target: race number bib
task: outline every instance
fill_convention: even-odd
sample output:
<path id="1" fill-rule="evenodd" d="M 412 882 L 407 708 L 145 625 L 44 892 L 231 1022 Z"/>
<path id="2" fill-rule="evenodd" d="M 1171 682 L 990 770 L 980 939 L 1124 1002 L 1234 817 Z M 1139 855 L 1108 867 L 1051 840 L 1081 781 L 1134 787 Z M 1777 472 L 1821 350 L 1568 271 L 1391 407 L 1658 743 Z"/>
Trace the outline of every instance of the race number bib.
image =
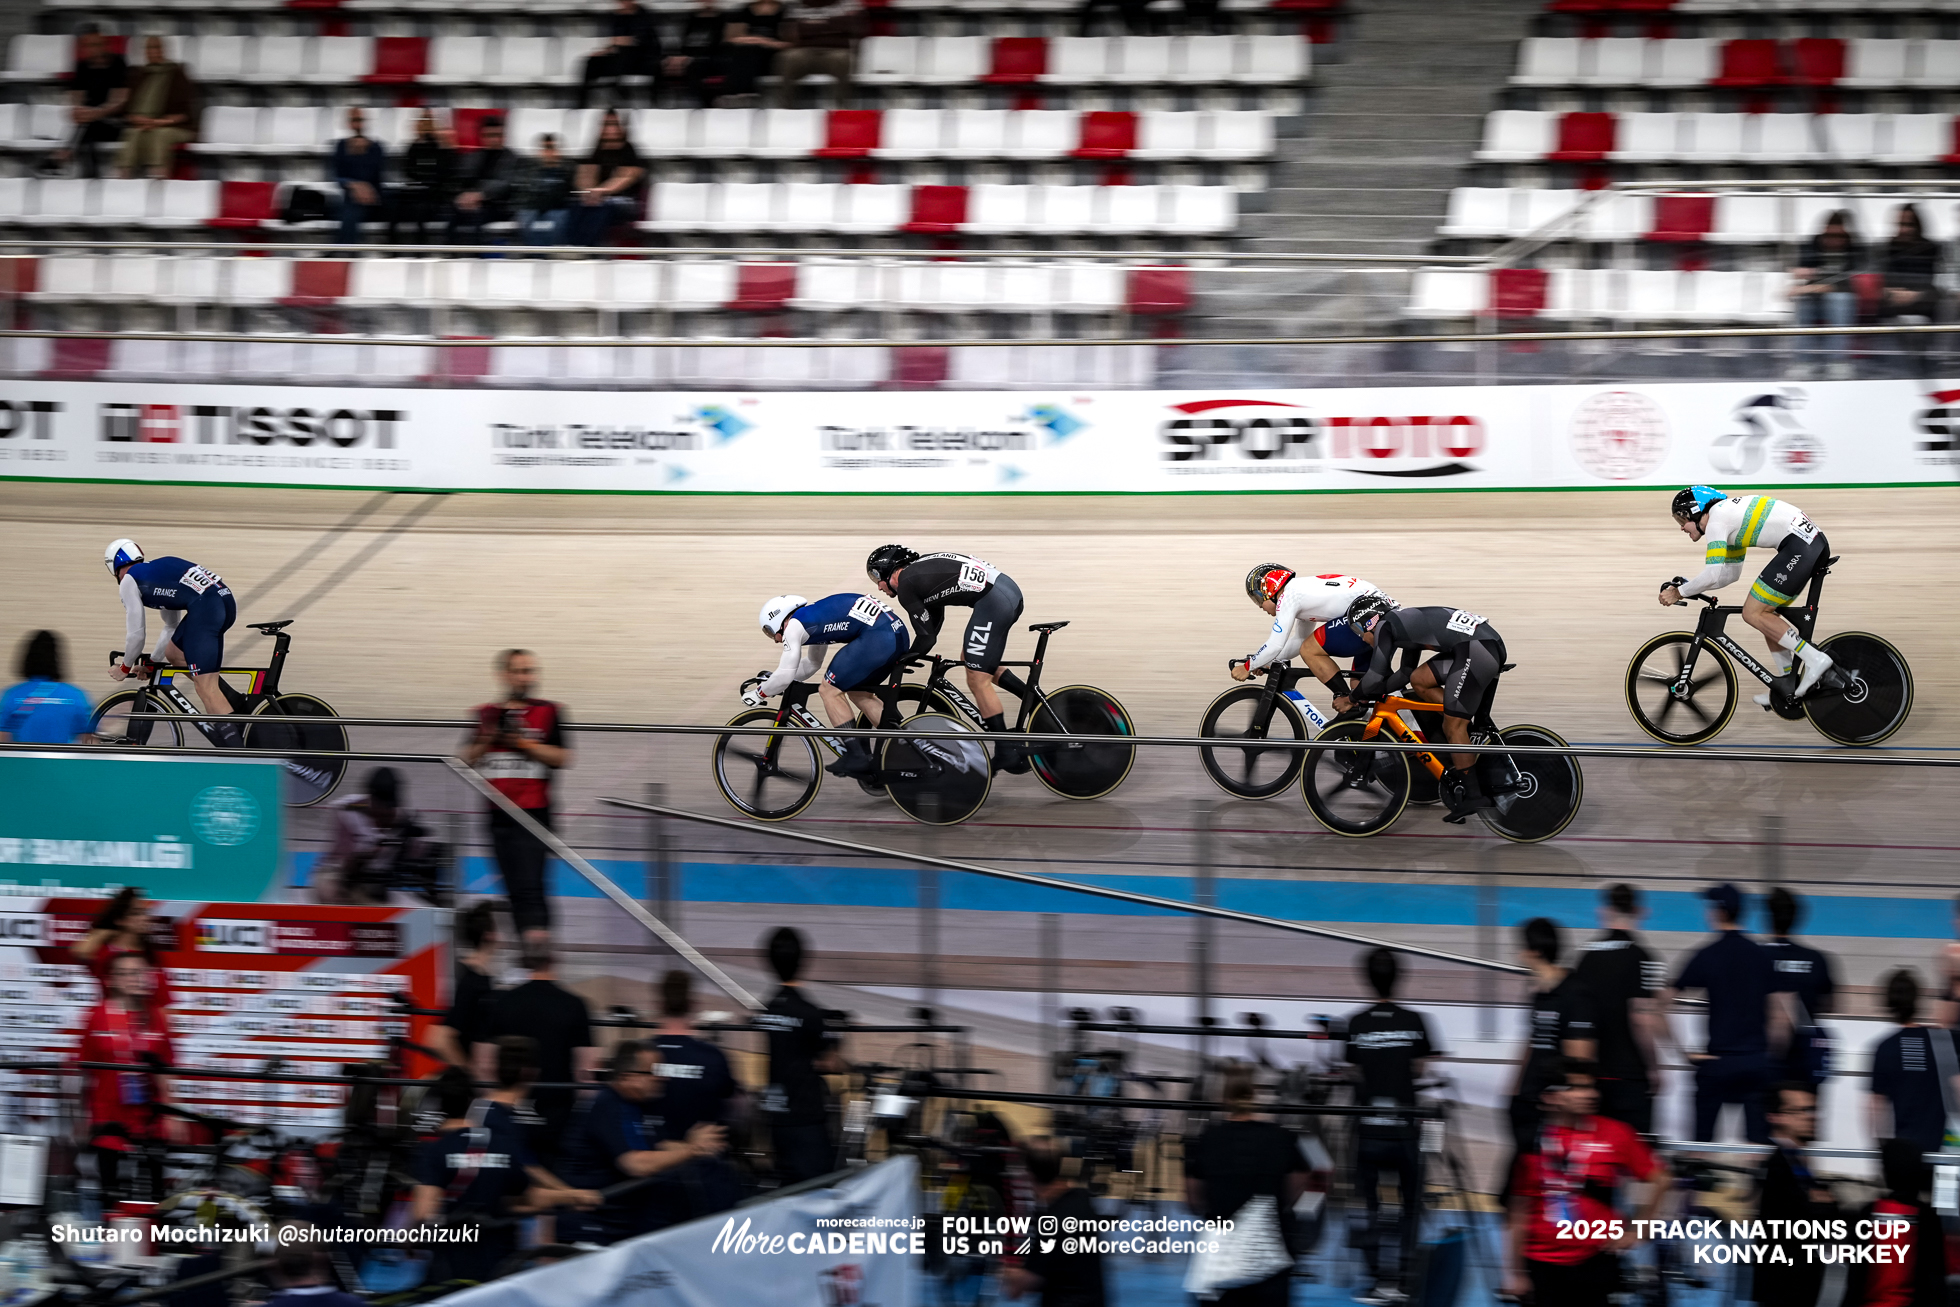
<path id="1" fill-rule="evenodd" d="M 1452 612 L 1445 624 L 1447 630 L 1466 635 L 1473 635 L 1478 627 L 1484 623 L 1484 619 L 1480 615 L 1461 609 Z"/>
<path id="2" fill-rule="evenodd" d="M 216 574 L 200 566 L 193 565 L 180 577 L 179 584 L 197 594 L 201 595 L 211 588 L 222 584 L 221 578 Z"/>
<path id="3" fill-rule="evenodd" d="M 849 610 L 849 617 L 862 622 L 875 625 L 885 615 L 886 609 L 878 601 L 868 596 L 860 596 Z"/>
<path id="4" fill-rule="evenodd" d="M 1798 514 L 1791 527 L 1790 533 L 1796 536 L 1806 544 L 1813 542 L 1817 532 L 1816 526 L 1805 516 Z"/>
<path id="5" fill-rule="evenodd" d="M 986 590 L 1000 574 L 999 570 L 981 560 L 971 559 L 963 564 L 960 573 L 958 583 L 961 590 L 976 593 Z"/>

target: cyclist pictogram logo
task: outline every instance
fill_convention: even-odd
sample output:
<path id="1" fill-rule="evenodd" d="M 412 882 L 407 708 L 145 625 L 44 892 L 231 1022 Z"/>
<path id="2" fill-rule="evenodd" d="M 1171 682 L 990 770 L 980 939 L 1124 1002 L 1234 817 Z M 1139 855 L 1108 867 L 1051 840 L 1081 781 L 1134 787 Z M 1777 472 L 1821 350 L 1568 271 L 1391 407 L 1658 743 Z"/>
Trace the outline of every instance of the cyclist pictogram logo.
<path id="1" fill-rule="evenodd" d="M 192 802 L 190 816 L 193 831 L 203 842 L 220 847 L 234 847 L 250 841 L 260 828 L 260 816 L 257 802 L 249 792 L 234 786 L 214 786 L 201 791 Z"/>
<path id="2" fill-rule="evenodd" d="M 1716 437 L 1710 448 L 1710 464 L 1719 474 L 1744 477 L 1768 468 L 1784 474 L 1809 474 L 1823 465 L 1826 451 L 1822 439 L 1805 429 L 1797 413 L 1808 401 L 1802 388 L 1787 387 L 1777 392 L 1756 395 L 1739 404 L 1730 419 L 1735 428 Z"/>
<path id="3" fill-rule="evenodd" d="M 1670 443 L 1666 415 L 1654 401 L 1637 391 L 1615 390 L 1595 394 L 1580 405 L 1572 420 L 1571 437 L 1574 456 L 1586 472 L 1611 481 L 1627 481 L 1648 475 L 1662 463 Z"/>

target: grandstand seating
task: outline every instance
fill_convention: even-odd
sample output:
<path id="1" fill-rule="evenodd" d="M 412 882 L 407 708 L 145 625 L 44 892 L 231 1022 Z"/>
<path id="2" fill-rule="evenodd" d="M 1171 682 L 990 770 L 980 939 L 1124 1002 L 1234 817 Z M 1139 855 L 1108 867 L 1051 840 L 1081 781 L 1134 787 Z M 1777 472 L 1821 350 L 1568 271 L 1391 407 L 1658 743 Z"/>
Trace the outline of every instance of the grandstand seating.
<path id="1" fill-rule="evenodd" d="M 1952 90 L 1960 82 L 1960 40 L 1936 39 L 1799 37 L 1794 39 L 1750 38 L 1737 39 L 1616 37 L 1532 37 L 1523 42 L 1511 86 L 1525 88 L 1712 88 L 1751 91 L 1791 88 Z"/>
<path id="2" fill-rule="evenodd" d="M 1955 115 L 1943 113 L 1795 113 L 1639 112 L 1625 113 L 1500 110 L 1487 116 L 1483 144 L 1474 157 L 1480 162 L 1514 164 L 1543 163 L 1713 165 L 1741 164 L 1863 165 L 1906 166 L 1960 162 Z"/>
<path id="3" fill-rule="evenodd" d="M 1928 236 L 1945 242 L 1960 234 L 1960 192 L 1875 194 L 1807 193 L 1776 191 L 1713 194 L 1621 192 L 1601 193 L 1561 189 L 1465 187 L 1452 192 L 1448 213 L 1438 235 L 1465 240 L 1507 240 L 1538 232 L 1586 205 L 1570 228 L 1560 232 L 1559 240 L 1595 243 L 1634 241 L 1701 241 L 1734 245 L 1789 246 L 1815 235 L 1827 213 L 1844 208 L 1853 212 L 1858 230 L 1868 238 L 1889 236 L 1900 204 L 1915 202 Z"/>
<path id="4" fill-rule="evenodd" d="M 1424 269 L 1417 273 L 1407 317 L 1442 322 L 1488 317 L 1624 323 L 1746 324 L 1772 325 L 1789 322 L 1789 276 L 1783 272 L 1696 271 L 1563 268 L 1525 269 Z"/>

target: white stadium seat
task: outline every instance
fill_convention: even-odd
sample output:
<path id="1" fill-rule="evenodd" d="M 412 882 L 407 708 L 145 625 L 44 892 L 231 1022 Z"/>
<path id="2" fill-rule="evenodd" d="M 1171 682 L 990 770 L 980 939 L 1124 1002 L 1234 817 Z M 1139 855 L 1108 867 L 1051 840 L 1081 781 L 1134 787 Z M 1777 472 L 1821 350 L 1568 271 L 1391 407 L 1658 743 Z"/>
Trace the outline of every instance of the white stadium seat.
<path id="1" fill-rule="evenodd" d="M 1474 156 L 1480 162 L 1535 162 L 1550 154 L 1555 147 L 1559 115 L 1551 112 L 1528 110 L 1496 110 L 1487 115 L 1482 146 Z"/>

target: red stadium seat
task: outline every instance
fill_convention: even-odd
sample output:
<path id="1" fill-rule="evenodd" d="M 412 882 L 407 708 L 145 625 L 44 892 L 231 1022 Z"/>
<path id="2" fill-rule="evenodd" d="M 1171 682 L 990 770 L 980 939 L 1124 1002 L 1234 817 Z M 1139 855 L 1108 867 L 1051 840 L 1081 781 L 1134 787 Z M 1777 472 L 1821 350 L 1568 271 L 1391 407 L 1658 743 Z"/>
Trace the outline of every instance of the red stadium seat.
<path id="1" fill-rule="evenodd" d="M 226 181 L 221 186 L 219 212 L 208 225 L 218 228 L 255 228 L 274 220 L 277 215 L 275 209 L 276 182 L 236 182 Z"/>
<path id="2" fill-rule="evenodd" d="M 832 110 L 827 114 L 825 144 L 814 151 L 815 157 L 843 159 L 868 157 L 881 146 L 882 116 L 881 110 Z"/>
<path id="3" fill-rule="evenodd" d="M 428 39 L 419 37 L 377 37 L 374 41 L 373 67 L 362 80 L 371 84 L 406 84 L 416 82 L 427 72 Z"/>
<path id="4" fill-rule="evenodd" d="M 1842 39 L 1826 38 L 1802 38 L 1794 41 L 1793 76 L 1791 80 L 1798 85 L 1817 87 L 1833 86 L 1844 77 L 1846 64 L 1846 44 Z"/>
<path id="5" fill-rule="evenodd" d="M 1960 163 L 1960 116 L 1956 116 L 1952 121 L 1953 135 L 1953 150 L 1941 160 L 1946 163 Z"/>
<path id="6" fill-rule="evenodd" d="M 1721 64 L 1718 74 L 1709 84 L 1713 86 L 1745 88 L 1782 86 L 1789 82 L 1783 66 L 1780 42 L 1768 39 L 1740 39 L 1725 42 L 1722 49 Z"/>
<path id="7" fill-rule="evenodd" d="M 1039 37 L 1007 37 L 994 39 L 991 49 L 991 69 L 981 80 L 999 84 L 1023 84 L 1037 82 L 1047 70 L 1047 40 Z"/>
<path id="8" fill-rule="evenodd" d="M 453 108 L 451 112 L 451 123 L 455 136 L 457 146 L 466 150 L 474 150 L 480 147 L 481 124 L 487 118 L 494 117 L 508 119 L 506 110 L 491 108 Z"/>
<path id="9" fill-rule="evenodd" d="M 51 348 L 48 367 L 41 376 L 51 379 L 79 380 L 91 378 L 107 369 L 110 364 L 112 350 L 116 342 L 107 340 L 56 338 L 50 342 Z"/>
<path id="10" fill-rule="evenodd" d="M 1549 274 L 1546 270 L 1530 268 L 1503 268 L 1492 271 L 1490 313 L 1495 317 L 1513 319 L 1536 317 L 1546 309 L 1548 301 Z"/>
<path id="11" fill-rule="evenodd" d="M 902 231 L 918 234 L 950 234 L 957 231 L 967 220 L 968 189 L 964 186 L 936 185 L 921 185 L 913 188 L 911 219 L 901 227 Z"/>
<path id="12" fill-rule="evenodd" d="M 1656 196 L 1654 201 L 1653 224 L 1645 239 L 1655 241 L 1688 242 L 1703 240 L 1714 227 L 1714 211 L 1715 197 L 1711 195 L 1678 194 Z"/>
<path id="13" fill-rule="evenodd" d="M 754 311 L 774 311 L 783 309 L 789 300 L 797 294 L 798 265 L 794 263 L 741 263 L 737 267 L 738 278 L 735 298 L 726 306 L 731 309 Z"/>
<path id="14" fill-rule="evenodd" d="M 1135 112 L 1119 111 L 1090 111 L 1081 116 L 1079 146 L 1072 152 L 1073 157 L 1087 159 L 1118 159 L 1128 157 L 1137 147 L 1138 120 Z"/>
<path id="15" fill-rule="evenodd" d="M 1138 314 L 1163 314 L 1182 313 L 1188 310 L 1192 301 L 1189 270 L 1183 267 L 1139 267 L 1128 270 L 1127 303 L 1130 312 Z"/>
<path id="16" fill-rule="evenodd" d="M 1605 112 L 1575 112 L 1564 114 L 1559 122 L 1556 148 L 1546 157 L 1553 162 L 1588 163 L 1604 162 L 1617 148 L 1617 115 Z"/>
<path id="17" fill-rule="evenodd" d="M 295 307 L 325 307 L 336 303 L 347 296 L 352 265 L 352 260 L 330 259 L 308 259 L 295 262 L 292 271 L 292 295 L 281 300 L 282 304 Z"/>
<path id="18" fill-rule="evenodd" d="M 0 256 L 0 300 L 11 299 L 30 294 L 38 289 L 39 259 L 35 256 Z"/>
<path id="19" fill-rule="evenodd" d="M 918 389 L 935 388 L 944 384 L 950 376 L 950 348 L 945 346 L 898 346 L 891 350 L 890 382 L 899 389 Z"/>

